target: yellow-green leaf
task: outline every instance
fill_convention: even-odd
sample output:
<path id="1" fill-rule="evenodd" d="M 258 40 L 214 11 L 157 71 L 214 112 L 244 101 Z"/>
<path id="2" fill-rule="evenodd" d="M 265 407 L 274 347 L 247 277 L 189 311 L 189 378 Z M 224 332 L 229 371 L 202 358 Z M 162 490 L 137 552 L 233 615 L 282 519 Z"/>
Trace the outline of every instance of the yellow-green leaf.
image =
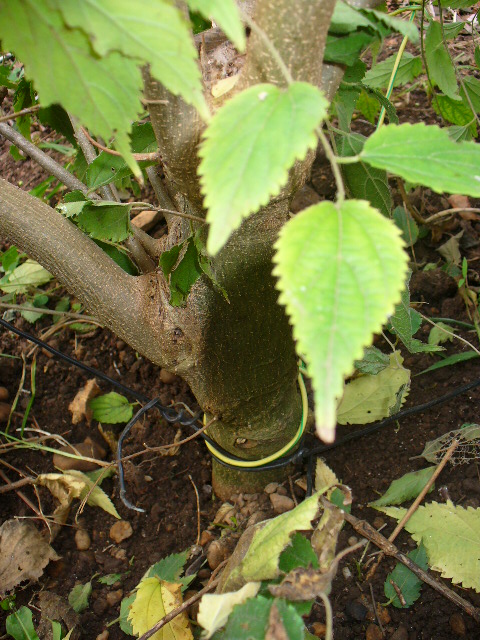
<path id="1" fill-rule="evenodd" d="M 327 442 L 333 442 L 336 422 L 336 404 L 343 391 L 344 377 L 354 372 L 354 361 L 362 357 L 364 347 L 371 343 L 374 333 L 380 330 L 399 300 L 404 284 L 408 260 L 398 228 L 365 201 L 349 200 L 338 206 L 330 202 L 323 202 L 300 212 L 282 228 L 276 247 L 274 275 L 279 278 L 277 285 L 281 292 L 279 300 L 285 306 L 292 323 L 298 351 L 307 363 L 315 397 L 317 431 L 320 437 Z"/>
<path id="2" fill-rule="evenodd" d="M 238 8 L 234 0 L 187 0 L 189 6 L 191 10 L 199 12 L 205 18 L 214 21 L 224 32 L 240 52 L 245 52 L 246 43 L 245 30 L 243 26 Z"/>
<path id="3" fill-rule="evenodd" d="M 243 603 L 248 599 L 253 597 L 258 593 L 261 583 L 259 582 L 248 582 L 238 591 L 219 594 L 207 594 L 202 597 L 197 618 L 197 622 L 205 629 L 207 633 L 204 638 L 208 640 L 213 634 L 217 630 L 225 625 L 231 612 L 236 605 Z"/>

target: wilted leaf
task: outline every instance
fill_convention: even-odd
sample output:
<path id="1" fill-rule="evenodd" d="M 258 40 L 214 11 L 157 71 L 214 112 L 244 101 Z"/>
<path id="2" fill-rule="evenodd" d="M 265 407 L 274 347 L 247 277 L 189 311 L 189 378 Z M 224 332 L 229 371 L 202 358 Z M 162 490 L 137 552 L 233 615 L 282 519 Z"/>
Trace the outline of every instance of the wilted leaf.
<path id="1" fill-rule="evenodd" d="M 60 559 L 57 554 L 31 522 L 24 520 L 6 520 L 0 528 L 0 596 L 15 588 L 20 583 L 26 580 L 36 581 L 42 574 L 45 567 L 50 561 Z"/>
<path id="2" fill-rule="evenodd" d="M 135 600 L 131 606 L 128 618 L 131 622 L 135 634 L 141 635 L 153 627 L 164 616 L 182 604 L 181 591 L 181 585 L 167 582 L 154 577 L 143 579 L 137 590 Z M 193 636 L 190 630 L 187 614 L 183 612 L 160 630 L 152 636 L 152 640 L 193 640 Z"/>
<path id="3" fill-rule="evenodd" d="M 441 322 L 437 322 L 430 331 L 428 338 L 428 343 L 436 345 L 444 343 L 448 341 L 453 342 L 454 338 L 451 327 Z"/>
<path id="4" fill-rule="evenodd" d="M 462 260 L 460 251 L 459 244 L 460 239 L 463 234 L 463 229 L 460 233 L 453 236 L 443 244 L 437 248 L 438 254 L 439 252 L 448 264 L 460 265 Z"/>
<path id="5" fill-rule="evenodd" d="M 355 378 L 346 384 L 343 396 L 337 410 L 337 420 L 339 424 L 366 424 L 387 417 L 393 413 L 393 409 L 398 410 L 408 394 L 410 379 L 410 371 L 402 366 L 403 359 L 399 352 L 394 352 L 390 357 L 389 367 L 375 375 L 366 374 Z"/>
<path id="6" fill-rule="evenodd" d="M 415 472 L 411 472 L 392 482 L 385 494 L 375 501 L 368 505 L 375 508 L 380 506 L 401 504 L 406 501 L 414 499 L 418 496 L 432 476 L 436 468 L 433 466 Z M 433 490 L 434 486 L 433 484 L 429 492 Z"/>
<path id="7" fill-rule="evenodd" d="M 104 423 L 111 424 L 127 422 L 132 418 L 133 412 L 133 406 L 125 397 L 115 392 L 111 392 L 95 398 L 90 401 L 89 406 L 93 413 L 93 418 Z"/>
<path id="8" fill-rule="evenodd" d="M 92 591 L 92 587 L 91 580 L 85 584 L 79 584 L 74 587 L 70 592 L 68 597 L 68 601 L 71 606 L 75 612 L 80 613 L 88 607 L 88 601 Z"/>
<path id="9" fill-rule="evenodd" d="M 438 464 L 445 455 L 455 439 L 460 443 L 453 455 L 452 459 L 459 463 L 472 462 L 478 460 L 478 449 L 480 442 L 480 425 L 476 424 L 463 425 L 461 429 L 449 431 L 440 437 L 432 441 L 427 442 L 421 456 L 430 462 Z"/>
<path id="10" fill-rule="evenodd" d="M 397 563 L 393 571 L 387 575 L 384 585 L 384 591 L 385 595 L 393 605 L 398 608 L 408 608 L 417 600 L 420 594 L 423 583 L 415 574 L 402 563 Z M 426 571 L 428 567 L 428 563 L 425 548 L 422 543 L 418 547 L 406 555 L 422 569 Z M 399 588 L 405 602 L 403 605 L 400 600 L 392 582 Z"/>
<path id="11" fill-rule="evenodd" d="M 201 598 L 197 620 L 207 633 L 204 640 L 208 640 L 213 634 L 217 630 L 225 625 L 235 605 L 242 604 L 248 599 L 257 595 L 261 582 L 249 582 L 236 592 L 217 594 L 206 594 Z"/>
<path id="12" fill-rule="evenodd" d="M 318 458 L 316 463 L 315 478 L 315 491 L 322 491 L 340 483 L 336 475 L 321 458 Z"/>
<path id="13" fill-rule="evenodd" d="M 93 414 L 91 409 L 88 405 L 89 401 L 95 397 L 101 392 L 100 388 L 97 384 L 95 379 L 90 379 L 80 391 L 78 391 L 71 403 L 69 405 L 69 410 L 72 414 L 72 423 L 77 424 L 84 419 L 90 424 Z"/>

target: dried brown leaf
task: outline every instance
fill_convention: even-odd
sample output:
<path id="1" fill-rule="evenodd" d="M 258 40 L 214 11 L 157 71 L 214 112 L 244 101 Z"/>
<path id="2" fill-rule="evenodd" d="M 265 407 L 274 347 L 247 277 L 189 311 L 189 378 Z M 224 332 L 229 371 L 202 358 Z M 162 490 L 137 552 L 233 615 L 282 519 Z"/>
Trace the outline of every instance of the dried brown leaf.
<path id="1" fill-rule="evenodd" d="M 95 379 L 90 379 L 85 385 L 76 395 L 69 405 L 69 409 L 72 414 L 72 423 L 77 424 L 85 419 L 90 426 L 93 414 L 88 405 L 89 401 L 98 395 L 101 391 Z"/>

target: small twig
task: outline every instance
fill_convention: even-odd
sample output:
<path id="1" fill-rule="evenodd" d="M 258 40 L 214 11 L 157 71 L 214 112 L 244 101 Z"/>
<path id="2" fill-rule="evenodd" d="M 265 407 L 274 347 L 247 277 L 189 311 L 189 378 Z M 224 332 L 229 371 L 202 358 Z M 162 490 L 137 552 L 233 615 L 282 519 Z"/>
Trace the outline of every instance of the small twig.
<path id="1" fill-rule="evenodd" d="M 82 130 L 89 142 L 97 148 L 111 155 L 119 157 L 123 157 L 123 154 L 117 151 L 110 149 L 94 140 L 86 130 L 83 127 Z M 132 153 L 133 158 L 137 161 L 159 161 L 160 157 L 158 152 L 152 152 L 150 153 Z"/>
<path id="2" fill-rule="evenodd" d="M 400 588 L 395 582 L 394 580 L 390 579 L 389 581 L 396 593 L 399 600 L 403 607 L 406 607 L 407 605 L 405 598 Z"/>
<path id="3" fill-rule="evenodd" d="M 425 218 L 424 223 L 428 225 L 443 217 L 457 213 L 463 212 L 467 212 L 480 213 L 480 208 L 470 207 L 456 207 L 441 211 L 431 215 L 427 218 Z"/>
<path id="4" fill-rule="evenodd" d="M 369 585 L 371 598 L 373 607 L 373 609 L 376 621 L 381 631 L 383 637 L 385 637 L 385 630 L 378 614 L 377 607 L 374 595 L 373 589 L 373 585 L 370 583 Z"/>
<path id="5" fill-rule="evenodd" d="M 181 605 L 165 616 L 150 629 L 137 639 L 140 640 L 147 640 L 172 620 L 185 611 L 199 600 L 206 593 L 214 589 L 217 585 L 220 579 L 221 578 L 216 578 L 200 591 L 187 600 Z"/>
<path id="6" fill-rule="evenodd" d="M 38 111 L 41 107 L 40 105 L 34 105 L 34 106 L 21 110 L 15 113 L 7 114 L 0 117 L 0 122 L 6 122 L 9 120 L 15 119 L 34 112 Z"/>
<path id="7" fill-rule="evenodd" d="M 94 322 L 98 323 L 98 320 L 94 317 L 72 312 L 60 311 L 45 309 L 38 307 L 24 305 L 20 305 L 11 303 L 6 303 L 0 302 L 0 308 L 13 309 L 13 310 L 35 312 L 48 315 L 58 315 L 83 320 L 90 322 Z"/>
<path id="8" fill-rule="evenodd" d="M 0 477 L 6 482 L 8 487 L 16 492 L 17 496 L 23 500 L 32 510 L 36 515 L 42 519 L 44 519 L 43 514 L 41 514 L 29 499 L 25 495 L 25 494 L 17 489 L 14 489 L 13 485 L 17 485 L 19 483 L 11 483 L 9 479 L 4 472 L 0 468 Z"/>
<path id="9" fill-rule="evenodd" d="M 480 356 L 480 350 L 475 347 L 472 343 L 455 333 L 450 331 L 439 325 L 428 317 L 423 314 L 417 310 L 417 313 L 426 321 L 430 324 L 437 328 L 444 333 L 453 337 L 457 339 L 462 342 L 468 346 L 475 352 Z"/>
<path id="10" fill-rule="evenodd" d="M 290 490 L 292 498 L 294 502 L 295 506 L 298 506 L 298 501 L 294 492 L 294 488 L 292 478 L 290 474 L 288 477 Z"/>
<path id="11" fill-rule="evenodd" d="M 195 221 L 205 224 L 206 220 L 205 219 L 195 215 L 189 214 L 175 210 L 162 208 L 158 208 L 151 205 L 149 205 L 148 210 L 157 211 L 162 213 L 166 213 L 170 215 L 176 216 Z M 142 207 L 141 210 L 146 210 L 148 207 Z M 137 208 L 140 209 L 140 207 Z"/>
<path id="12" fill-rule="evenodd" d="M 31 477 L 26 477 L 14 482 L 9 482 L 5 485 L 0 487 L 0 494 L 5 493 L 12 490 L 17 490 L 17 489 L 27 485 L 35 483 L 35 478 Z"/>
<path id="13" fill-rule="evenodd" d="M 397 184 L 400 194 L 405 205 L 412 217 L 416 222 L 422 225 L 426 224 L 425 220 L 418 211 L 411 203 L 408 195 L 405 190 L 403 180 L 400 178 L 397 179 Z"/>
<path id="14" fill-rule="evenodd" d="M 196 497 L 197 519 L 197 534 L 196 545 L 198 546 L 200 541 L 201 527 L 200 504 L 200 500 L 198 490 L 193 480 L 191 475 L 189 473 L 188 477 L 194 489 Z"/>
<path id="15" fill-rule="evenodd" d="M 422 501 L 445 466 L 452 456 L 455 450 L 459 446 L 459 441 L 454 440 L 452 444 L 428 481 L 420 493 L 404 515 L 388 538 L 389 542 L 393 542 L 402 530 L 404 526 L 415 512 Z M 370 569 L 366 577 L 367 581 L 371 579 L 375 573 L 378 566 L 384 557 L 384 553 L 381 553 L 377 558 L 375 562 Z"/>
<path id="16" fill-rule="evenodd" d="M 476 621 L 480 623 L 480 611 L 467 601 L 423 570 L 405 554 L 399 551 L 397 547 L 383 536 L 373 527 L 368 522 L 359 519 L 349 513 L 343 512 L 344 517 L 360 535 L 368 539 L 385 553 L 386 555 L 391 556 L 403 564 L 414 573 L 417 577 L 440 593 L 461 608 Z M 323 498 L 329 505 L 333 504 Z"/>

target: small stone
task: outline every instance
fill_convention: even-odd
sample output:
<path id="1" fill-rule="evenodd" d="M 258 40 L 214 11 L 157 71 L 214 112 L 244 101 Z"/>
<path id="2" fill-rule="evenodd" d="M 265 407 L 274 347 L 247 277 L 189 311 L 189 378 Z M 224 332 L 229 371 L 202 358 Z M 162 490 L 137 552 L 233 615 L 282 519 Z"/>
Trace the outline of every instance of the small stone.
<path id="1" fill-rule="evenodd" d="M 280 495 L 276 493 L 272 493 L 274 494 L 270 494 L 270 500 L 275 513 L 280 514 L 284 513 L 291 510 L 296 506 L 293 500 L 287 496 Z"/>
<path id="2" fill-rule="evenodd" d="M 378 530 L 384 526 L 385 524 L 385 520 L 382 518 L 378 516 L 373 520 L 373 526 Z"/>
<path id="3" fill-rule="evenodd" d="M 366 630 L 366 640 L 383 640 L 383 634 L 380 628 L 375 624 L 371 623 L 372 624 L 369 624 Z"/>
<path id="4" fill-rule="evenodd" d="M 0 387 L 0 401 L 4 402 L 8 400 L 9 396 L 9 394 L 8 389 L 4 387 Z"/>
<path id="5" fill-rule="evenodd" d="M 160 381 L 165 384 L 172 384 L 177 381 L 179 380 L 178 376 L 164 369 L 161 369 L 159 375 Z"/>
<path id="6" fill-rule="evenodd" d="M 171 523 L 167 523 L 165 526 L 165 528 L 166 532 L 170 533 L 174 531 L 175 531 L 175 525 Z"/>
<path id="7" fill-rule="evenodd" d="M 10 414 L 11 408 L 11 407 L 8 403 L 4 402 L 0 402 L 0 423 L 7 422 Z"/>
<path id="8" fill-rule="evenodd" d="M 276 492 L 279 486 L 279 484 L 275 482 L 271 482 L 273 483 L 270 483 L 265 487 L 264 492 L 267 494 L 272 494 Z"/>
<path id="9" fill-rule="evenodd" d="M 233 505 L 228 502 L 224 502 L 217 511 L 212 521 L 217 524 L 231 524 L 231 518 L 235 515 L 236 511 Z"/>
<path id="10" fill-rule="evenodd" d="M 276 493 L 279 495 L 287 496 L 288 495 L 288 491 L 284 486 L 280 485 L 277 489 Z"/>
<path id="11" fill-rule="evenodd" d="M 450 616 L 449 623 L 452 631 L 455 635 L 460 636 L 466 636 L 466 627 L 465 622 L 463 616 L 459 613 L 455 613 Z"/>
<path id="12" fill-rule="evenodd" d="M 163 213 L 153 210 L 144 210 L 139 213 L 131 220 L 132 224 L 146 232 L 152 229 L 163 217 Z"/>
<path id="13" fill-rule="evenodd" d="M 342 569 L 342 573 L 345 580 L 349 580 L 352 578 L 352 574 L 351 570 L 347 567 L 345 567 Z"/>
<path id="14" fill-rule="evenodd" d="M 318 622 L 314 622 L 311 626 L 311 630 L 313 634 L 314 635 L 319 638 L 324 638 L 326 635 L 326 626 L 324 623 Z"/>
<path id="15" fill-rule="evenodd" d="M 164 511 L 164 509 L 160 503 L 156 503 L 152 506 L 151 510 L 150 515 L 153 521 L 159 521 L 161 516 Z"/>
<path id="16" fill-rule="evenodd" d="M 105 629 L 101 633 L 97 635 L 96 640 L 107 640 L 109 636 L 109 631 Z"/>
<path id="17" fill-rule="evenodd" d="M 348 544 L 349 546 L 353 546 L 358 543 L 358 538 L 355 536 L 350 536 L 348 539 Z"/>
<path id="18" fill-rule="evenodd" d="M 91 545 L 91 539 L 89 533 L 82 529 L 78 529 L 75 534 L 75 543 L 78 550 L 84 551 L 89 549 Z"/>
<path id="19" fill-rule="evenodd" d="M 99 617 L 102 617 L 105 612 L 106 612 L 108 608 L 108 604 L 105 598 L 101 597 L 98 597 L 93 604 L 92 608 L 94 613 Z"/>
<path id="20" fill-rule="evenodd" d="M 203 530 L 201 534 L 199 542 L 202 547 L 205 546 L 214 539 L 214 537 L 212 533 L 206 530 Z"/>
<path id="21" fill-rule="evenodd" d="M 115 548 L 110 550 L 110 553 L 112 557 L 118 560 L 126 560 L 127 558 L 126 550 L 123 548 Z"/>
<path id="22" fill-rule="evenodd" d="M 87 437 L 84 442 L 72 445 L 68 445 L 60 448 L 59 451 L 76 454 L 86 457 L 102 460 L 105 456 L 107 452 L 99 445 Z M 54 466 L 62 471 L 73 469 L 81 471 L 91 471 L 99 468 L 99 466 L 93 462 L 85 460 L 80 460 L 73 458 L 63 456 L 59 453 L 54 453 L 52 461 Z"/>
<path id="23" fill-rule="evenodd" d="M 209 567 L 213 570 L 217 568 L 228 556 L 228 551 L 225 545 L 222 544 L 220 540 L 214 540 L 209 546 L 206 554 Z"/>
<path id="24" fill-rule="evenodd" d="M 403 625 L 400 625 L 392 635 L 390 639 L 391 640 L 409 640 L 409 635 L 407 627 Z"/>
<path id="25" fill-rule="evenodd" d="M 345 609 L 346 614 L 351 618 L 358 621 L 364 621 L 368 613 L 368 609 L 360 602 L 353 600 L 349 600 L 351 601 L 347 601 Z"/>
<path id="26" fill-rule="evenodd" d="M 113 607 L 120 602 L 123 596 L 123 589 L 119 589 L 117 590 L 108 592 L 106 596 L 106 600 L 109 606 L 109 607 Z"/>
<path id="27" fill-rule="evenodd" d="M 200 569 L 197 574 L 199 580 L 206 580 L 210 578 L 212 572 L 211 571 L 211 570 L 205 567 L 205 568 Z"/>
<path id="28" fill-rule="evenodd" d="M 246 524 L 246 528 L 259 523 L 267 519 L 268 517 L 267 513 L 263 511 L 257 511 L 250 516 Z"/>
<path id="29" fill-rule="evenodd" d="M 128 538 L 133 534 L 133 530 L 131 524 L 127 521 L 120 520 L 113 524 L 110 530 L 109 536 L 115 543 L 119 544 L 124 540 Z"/>

